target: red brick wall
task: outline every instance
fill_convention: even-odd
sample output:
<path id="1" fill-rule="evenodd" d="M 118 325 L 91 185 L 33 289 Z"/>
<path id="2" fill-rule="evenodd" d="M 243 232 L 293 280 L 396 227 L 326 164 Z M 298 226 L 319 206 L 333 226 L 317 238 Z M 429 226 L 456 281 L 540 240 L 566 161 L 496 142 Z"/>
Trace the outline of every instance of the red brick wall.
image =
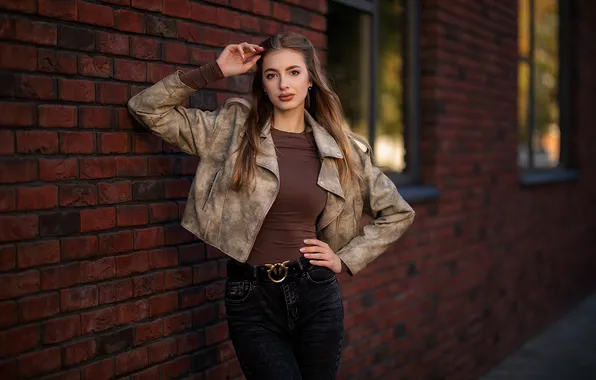
<path id="1" fill-rule="evenodd" d="M 268 34 L 286 29 L 304 32 L 320 48 L 325 48 L 325 1 L 214 0 L 198 3 L 181 0 L 120 0 L 98 1 L 0 0 L 0 277 L 0 371 L 4 378 L 41 377 L 90 380 L 131 375 L 130 379 L 164 379 L 178 376 L 209 380 L 234 378 L 241 374 L 227 336 L 221 299 L 224 275 L 223 256 L 204 247 L 181 228 L 178 221 L 197 161 L 148 134 L 128 116 L 124 104 L 132 94 L 177 68 L 192 67 L 215 57 L 222 45 L 243 40 L 259 41 Z M 595 161 L 589 157 L 596 134 L 592 126 L 595 51 L 591 39 L 596 8 L 590 0 L 574 0 L 575 34 L 573 93 L 573 157 L 583 171 L 579 182 L 522 188 L 516 166 L 516 96 L 517 48 L 516 1 L 422 1 L 422 156 L 425 182 L 441 189 L 439 200 L 414 204 L 418 218 L 405 239 L 356 278 L 341 277 L 346 311 L 346 346 L 341 366 L 342 378 L 399 379 L 474 379 L 594 288 L 596 263 L 594 230 Z M 191 105 L 208 109 L 248 86 L 247 78 L 234 78 L 216 84 L 190 100 Z"/>
<path id="2" fill-rule="evenodd" d="M 319 47 L 325 46 L 326 4 L 318 1 L 216 0 L 201 3 L 184 0 L 120 0 L 98 1 L 56 0 L 0 0 L 0 261 L 0 373 L 3 380 L 50 375 L 60 379 L 103 379 L 130 375 L 130 379 L 166 379 L 194 374 L 194 379 L 236 378 L 241 373 L 227 337 L 221 298 L 225 273 L 222 256 L 208 251 L 178 225 L 197 160 L 181 154 L 134 123 L 124 106 L 131 95 L 177 68 L 187 69 L 215 58 L 222 47 L 231 42 L 259 42 L 269 34 L 284 30 L 302 31 Z M 190 100 L 193 106 L 212 109 L 225 98 L 248 89 L 248 78 L 233 78 L 216 84 Z"/>

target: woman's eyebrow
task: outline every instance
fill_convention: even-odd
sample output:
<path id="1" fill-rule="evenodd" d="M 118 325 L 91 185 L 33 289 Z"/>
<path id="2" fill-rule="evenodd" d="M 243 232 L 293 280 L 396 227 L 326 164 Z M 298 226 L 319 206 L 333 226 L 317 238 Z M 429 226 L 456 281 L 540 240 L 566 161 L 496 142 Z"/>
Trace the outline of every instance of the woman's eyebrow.
<path id="1" fill-rule="evenodd" d="M 301 66 L 297 65 L 293 65 L 286 68 L 286 71 L 298 68 L 301 68 Z M 270 71 L 279 72 L 276 69 L 272 68 L 268 68 L 263 71 L 266 72 Z"/>

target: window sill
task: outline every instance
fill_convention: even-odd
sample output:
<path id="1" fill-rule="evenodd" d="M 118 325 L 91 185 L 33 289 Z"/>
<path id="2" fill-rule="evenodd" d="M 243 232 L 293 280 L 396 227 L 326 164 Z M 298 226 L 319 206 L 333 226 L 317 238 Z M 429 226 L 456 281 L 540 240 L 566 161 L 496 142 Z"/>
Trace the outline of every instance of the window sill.
<path id="1" fill-rule="evenodd" d="M 435 199 L 439 197 L 440 191 L 436 187 L 425 185 L 406 185 L 408 186 L 399 187 L 398 190 L 402 197 L 409 203 L 413 203 L 422 202 Z"/>
<path id="2" fill-rule="evenodd" d="M 521 175 L 521 182 L 523 186 L 533 186 L 554 183 L 569 182 L 579 180 L 580 176 L 580 171 L 576 169 L 552 169 L 554 170 L 540 171 L 524 171 Z"/>

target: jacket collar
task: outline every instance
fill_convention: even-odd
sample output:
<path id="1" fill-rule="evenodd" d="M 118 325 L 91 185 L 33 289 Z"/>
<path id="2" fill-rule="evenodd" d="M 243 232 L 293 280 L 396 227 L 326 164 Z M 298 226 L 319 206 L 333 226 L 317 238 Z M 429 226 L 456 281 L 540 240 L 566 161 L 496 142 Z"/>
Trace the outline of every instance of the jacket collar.
<path id="1" fill-rule="evenodd" d="M 322 157 L 344 158 L 336 141 L 331 134 L 312 117 L 309 112 L 305 110 L 305 123 L 310 126 L 313 131 L 313 135 L 320 155 Z M 265 124 L 261 132 L 261 137 L 266 138 L 270 136 L 272 121 L 271 117 Z"/>

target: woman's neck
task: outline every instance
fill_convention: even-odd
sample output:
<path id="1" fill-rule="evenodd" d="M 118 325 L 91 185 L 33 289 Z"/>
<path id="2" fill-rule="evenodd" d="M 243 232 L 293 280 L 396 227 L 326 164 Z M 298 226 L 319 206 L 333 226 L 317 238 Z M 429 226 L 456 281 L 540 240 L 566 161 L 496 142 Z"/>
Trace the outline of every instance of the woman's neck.
<path id="1" fill-rule="evenodd" d="M 297 107 L 297 108 L 290 110 L 285 111 L 274 108 L 273 115 L 273 128 L 282 131 L 294 133 L 301 133 L 305 131 L 305 121 L 304 112 L 305 112 L 303 107 Z"/>

